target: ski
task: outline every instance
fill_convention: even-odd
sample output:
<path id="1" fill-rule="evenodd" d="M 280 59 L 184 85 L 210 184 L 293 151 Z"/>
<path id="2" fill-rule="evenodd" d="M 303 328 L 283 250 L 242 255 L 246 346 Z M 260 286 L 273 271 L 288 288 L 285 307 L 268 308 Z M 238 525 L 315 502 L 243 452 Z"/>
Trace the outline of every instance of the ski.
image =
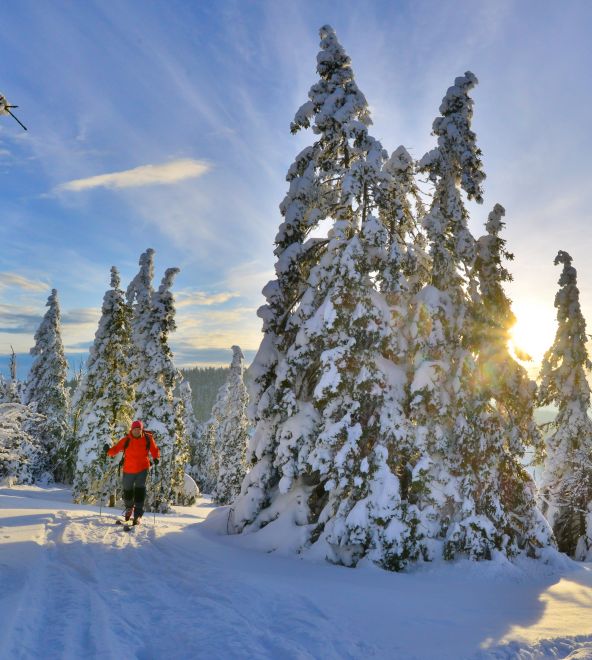
<path id="1" fill-rule="evenodd" d="M 117 517 L 115 521 L 117 525 L 123 525 L 124 527 L 131 526 L 131 520 L 133 513 L 133 507 L 128 510 L 124 510 L 121 515 L 121 517 Z M 130 530 L 125 530 L 128 531 Z"/>
<path id="2" fill-rule="evenodd" d="M 123 530 L 127 532 L 132 531 L 133 528 L 139 525 L 139 522 L 134 525 L 131 521 L 125 520 L 123 520 L 119 518 L 115 520 L 115 524 L 118 525 L 122 526 Z"/>
<path id="3" fill-rule="evenodd" d="M 131 531 L 135 528 L 139 526 L 140 524 L 139 520 L 136 522 L 126 522 L 123 527 L 124 531 Z"/>
<path id="4" fill-rule="evenodd" d="M 129 521 L 118 519 L 116 519 L 115 524 L 121 526 L 123 531 L 130 532 L 133 526 Z"/>

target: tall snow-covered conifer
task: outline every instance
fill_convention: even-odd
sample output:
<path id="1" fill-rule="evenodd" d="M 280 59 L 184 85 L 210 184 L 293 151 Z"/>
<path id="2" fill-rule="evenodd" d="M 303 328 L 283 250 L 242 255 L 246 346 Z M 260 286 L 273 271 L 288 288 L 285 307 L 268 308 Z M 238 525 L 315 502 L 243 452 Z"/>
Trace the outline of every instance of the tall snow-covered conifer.
<path id="1" fill-rule="evenodd" d="M 120 275 L 114 266 L 111 270 L 111 287 L 105 294 L 102 307 L 102 314 L 93 345 L 90 350 L 85 372 L 73 396 L 72 407 L 75 412 L 77 457 L 74 490 L 75 501 L 96 503 L 109 494 L 113 497 L 119 486 L 119 480 L 111 462 L 104 456 L 103 447 L 105 443 L 113 444 L 127 432 L 132 420 L 134 391 L 128 372 L 128 358 L 131 347 L 130 311 L 120 287 Z"/>
<path id="2" fill-rule="evenodd" d="M 366 100 L 355 83 L 349 59 L 329 26 L 321 28 L 321 50 L 317 59 L 320 79 L 309 91 L 309 101 L 300 108 L 292 125 L 293 132 L 312 125 L 318 141 L 300 153 L 288 174 L 290 189 L 280 208 L 285 217 L 276 241 L 276 280 L 265 287 L 268 304 L 263 310 L 265 339 L 250 371 L 257 385 L 267 385 L 254 391 L 256 429 L 248 452 L 253 465 L 233 510 L 234 530 L 252 532 L 283 517 L 299 528 L 299 547 L 313 543 L 332 560 L 354 565 L 365 554 L 383 565 L 397 562 L 407 528 L 399 523 L 399 484 L 388 463 L 388 445 L 406 433 L 401 413 L 405 373 L 382 355 L 388 352 L 391 310 L 371 279 L 388 236 L 377 207 L 381 187 L 384 183 L 386 154 L 379 143 L 367 133 L 370 120 Z M 308 233 L 324 219 L 333 223 L 326 239 L 307 239 Z M 383 412 L 389 400 L 389 420 Z"/>
<path id="3" fill-rule="evenodd" d="M 135 416 L 143 421 L 147 429 L 153 432 L 161 451 L 161 459 L 156 476 L 152 478 L 152 486 L 147 489 L 146 509 L 164 510 L 183 493 L 184 467 L 188 459 L 188 443 L 182 431 L 182 423 L 177 417 L 182 413 L 173 392 L 181 377 L 173 362 L 172 354 L 168 342 L 169 335 L 176 329 L 174 299 L 171 289 L 175 275 L 179 272 L 178 268 L 167 268 L 158 291 L 152 289 L 154 250 L 149 249 L 140 257 L 140 271 L 131 283 L 127 292 L 128 304 L 132 305 L 132 338 L 133 342 L 131 380 L 135 385 Z"/>
<path id="4" fill-rule="evenodd" d="M 128 365 L 129 378 L 135 390 L 135 410 L 141 413 L 147 388 L 140 385 L 149 377 L 148 368 L 148 356 L 145 349 L 151 329 L 151 321 L 154 269 L 154 250 L 150 248 L 141 255 L 139 260 L 140 270 L 130 283 L 126 292 L 127 303 L 132 312 L 131 326 L 132 346 L 128 358 Z"/>
<path id="5" fill-rule="evenodd" d="M 429 559 L 441 553 L 441 539 L 445 539 L 448 555 L 454 554 L 453 544 L 462 548 L 466 541 L 458 536 L 470 534 L 474 503 L 462 491 L 462 458 L 474 441 L 470 420 L 476 411 L 471 409 L 471 379 L 474 367 L 471 354 L 463 339 L 466 334 L 466 319 L 468 310 L 467 277 L 475 256 L 475 241 L 467 226 L 468 215 L 461 194 L 461 185 L 470 199 L 481 201 L 481 184 L 484 178 L 476 137 L 471 128 L 473 102 L 468 93 L 478 80 L 468 71 L 447 92 L 440 107 L 441 116 L 434 121 L 433 132 L 438 138 L 438 146 L 423 157 L 419 164 L 420 171 L 427 174 L 434 187 L 432 203 L 423 220 L 428 239 L 431 259 L 430 281 L 415 295 L 410 335 L 411 353 L 415 355 L 410 391 L 411 395 L 410 409 L 417 435 L 417 458 L 412 471 L 412 488 L 418 508 L 420 527 L 424 532 L 423 552 Z"/>
<path id="6" fill-rule="evenodd" d="M 264 338 L 249 371 L 249 416 L 255 430 L 249 446 L 247 459 L 252 465 L 246 496 L 237 510 L 238 528 L 254 518 L 257 513 L 269 500 L 269 490 L 278 478 L 277 467 L 273 465 L 279 425 L 291 412 L 291 403 L 296 397 L 282 371 L 285 352 L 294 340 L 299 328 L 299 311 L 311 269 L 326 248 L 327 239 L 308 237 L 320 221 L 329 217 L 331 208 L 339 195 L 339 185 L 334 182 L 329 169 L 340 140 L 339 124 L 332 125 L 332 116 L 327 116 L 323 126 L 319 111 L 333 93 L 334 111 L 343 106 L 345 112 L 351 112 L 352 96 L 364 99 L 352 79 L 348 56 L 342 52 L 338 55 L 344 68 L 342 79 L 338 80 L 339 73 L 331 79 L 330 69 L 332 56 L 330 42 L 336 40 L 332 28 L 325 26 L 321 31 L 322 49 L 318 57 L 318 68 L 322 78 L 309 92 L 309 100 L 299 109 L 291 126 L 292 134 L 310 126 L 313 115 L 320 115 L 314 130 L 320 138 L 298 154 L 287 172 L 288 191 L 279 208 L 283 218 L 275 239 L 275 278 L 262 289 L 267 302 L 257 312 L 263 323 Z M 358 120 L 368 122 L 368 115 L 365 100 L 356 111 Z M 349 156 L 345 152 L 341 158 L 347 162 Z M 327 171 L 323 172 L 323 163 L 327 163 Z M 280 383 L 284 391 L 277 391 Z"/>
<path id="7" fill-rule="evenodd" d="M 522 549 L 535 554 L 539 548 L 551 544 L 551 535 L 535 505 L 531 481 L 519 464 L 524 439 L 517 428 L 508 429 L 499 413 L 491 404 L 493 393 L 490 387 L 479 387 L 477 356 L 480 347 L 476 337 L 485 330 L 474 323 L 474 299 L 480 283 L 484 288 L 484 314 L 491 313 L 492 307 L 500 302 L 501 283 L 506 274 L 495 270 L 504 254 L 497 233 L 500 228 L 498 215 L 490 218 L 490 236 L 479 246 L 467 227 L 468 215 L 462 195 L 463 190 L 469 200 L 482 201 L 481 184 L 485 177 L 475 135 L 471 128 L 473 102 L 469 93 L 478 80 L 468 71 L 447 92 L 440 107 L 441 116 L 434 121 L 433 130 L 439 144 L 420 161 L 420 170 L 426 173 L 435 187 L 432 202 L 423 222 L 427 233 L 432 261 L 431 282 L 419 291 L 415 299 L 411 347 L 415 357 L 415 371 L 411 385 L 411 416 L 416 425 L 418 458 L 412 471 L 412 492 L 416 493 L 419 527 L 424 530 L 423 548 L 426 556 L 436 556 L 442 551 L 446 559 L 461 554 L 474 558 L 489 558 L 496 549 L 511 555 Z M 532 429 L 532 408 L 527 406 L 520 419 L 514 414 L 509 424 L 524 423 Z M 483 366 L 492 360 L 491 350 L 501 350 L 499 343 L 488 347 L 481 356 Z M 488 261 L 482 261 L 479 268 L 480 282 L 474 267 L 479 247 Z M 519 369 L 513 374 L 524 383 L 527 398 L 533 394 Z M 507 308 L 496 310 L 497 314 L 510 315 L 509 302 L 502 300 Z M 494 331 L 499 318 L 489 317 L 489 331 Z M 519 439 L 508 445 L 505 438 L 517 435 Z"/>
<path id="8" fill-rule="evenodd" d="M 486 222 L 487 234 L 478 239 L 474 270 L 478 286 L 478 293 L 473 289 L 472 329 L 470 339 L 477 366 L 474 388 L 474 397 L 481 402 L 477 422 L 485 431 L 482 435 L 478 454 L 479 476 L 481 497 L 476 500 L 476 507 L 496 526 L 495 547 L 512 556 L 523 548 L 532 554 L 552 542 L 550 529 L 536 505 L 536 488 L 522 461 L 527 448 L 539 450 L 541 439 L 534 418 L 536 385 L 528 376 L 526 371 L 509 352 L 510 331 L 516 320 L 511 308 L 511 303 L 504 290 L 504 283 L 513 279 L 502 262 L 514 258 L 505 248 L 506 241 L 499 235 L 503 227 L 504 208 L 497 203 Z"/>
<path id="9" fill-rule="evenodd" d="M 72 479 L 75 458 L 72 448 L 72 440 L 68 423 L 69 397 L 66 387 L 67 373 L 67 366 L 61 334 L 61 318 L 57 290 L 53 289 L 46 304 L 48 309 L 35 335 L 35 345 L 30 351 L 34 359 L 24 390 L 24 404 L 36 404 L 36 410 L 47 418 L 42 431 L 42 442 L 50 456 L 50 468 L 56 480 L 68 482 Z"/>
<path id="10" fill-rule="evenodd" d="M 242 481 L 246 472 L 246 452 L 248 437 L 248 422 L 246 411 L 248 396 L 243 379 L 244 365 L 244 356 L 239 346 L 232 346 L 233 356 L 229 372 L 223 406 L 222 417 L 217 428 L 216 449 L 218 468 L 214 498 L 220 504 L 231 504 L 239 494 Z"/>
<path id="11" fill-rule="evenodd" d="M 543 358 L 538 405 L 555 405 L 558 409 L 557 417 L 550 425 L 552 432 L 546 440 L 547 452 L 541 486 L 541 505 L 556 535 L 559 549 L 580 560 L 592 560 L 592 422 L 588 415 L 590 404 L 590 386 L 585 373 L 592 368 L 586 345 L 586 324 L 580 308 L 576 269 L 572 265 L 572 257 L 564 251 L 559 251 L 553 263 L 564 266 L 559 281 L 560 288 L 555 298 L 558 326 L 554 342 Z"/>

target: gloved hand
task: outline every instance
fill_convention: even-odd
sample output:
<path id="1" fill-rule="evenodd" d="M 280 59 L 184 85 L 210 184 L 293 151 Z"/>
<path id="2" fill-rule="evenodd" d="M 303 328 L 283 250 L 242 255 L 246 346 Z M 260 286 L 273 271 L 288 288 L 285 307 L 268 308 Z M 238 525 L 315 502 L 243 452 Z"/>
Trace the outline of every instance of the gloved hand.
<path id="1" fill-rule="evenodd" d="M 158 465 L 160 460 L 159 458 L 155 458 L 153 462 L 156 467 Z"/>
<path id="2" fill-rule="evenodd" d="M 103 450 L 105 454 L 111 449 L 111 446 L 109 444 L 105 443 L 103 449 Z"/>

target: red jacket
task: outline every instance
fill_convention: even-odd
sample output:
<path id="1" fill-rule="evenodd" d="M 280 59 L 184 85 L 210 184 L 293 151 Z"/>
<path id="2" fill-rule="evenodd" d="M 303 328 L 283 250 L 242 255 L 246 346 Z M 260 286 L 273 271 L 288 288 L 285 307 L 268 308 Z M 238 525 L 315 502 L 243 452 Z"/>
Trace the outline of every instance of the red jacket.
<path id="1" fill-rule="evenodd" d="M 160 451 L 155 442 L 151 433 L 144 432 L 139 438 L 133 437 L 130 433 L 119 440 L 117 444 L 108 450 L 107 454 L 112 457 L 116 456 L 119 452 L 124 451 L 125 445 L 129 438 L 129 443 L 124 453 L 123 472 L 135 474 L 151 467 L 148 455 L 150 453 L 154 459 L 160 458 Z M 147 437 L 149 440 L 149 450 L 147 450 Z"/>

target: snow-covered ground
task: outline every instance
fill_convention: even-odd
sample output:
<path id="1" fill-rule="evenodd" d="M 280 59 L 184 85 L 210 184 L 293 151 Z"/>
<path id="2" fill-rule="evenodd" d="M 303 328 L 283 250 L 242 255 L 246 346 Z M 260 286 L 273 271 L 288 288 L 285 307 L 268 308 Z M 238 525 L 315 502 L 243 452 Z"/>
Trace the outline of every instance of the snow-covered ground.
<path id="1" fill-rule="evenodd" d="M 175 515 L 146 516 L 144 525 L 128 534 L 113 523 L 116 511 L 73 505 L 68 490 L 57 488 L 17 487 L 0 489 L 0 659 L 17 658 L 167 658 L 399 658 L 403 659 L 526 658 L 592 658 L 592 565 L 557 559 L 549 564 L 527 560 L 514 565 L 493 562 L 424 566 L 410 573 L 394 574 L 366 567 L 350 569 L 259 552 L 248 548 L 248 538 L 221 536 L 217 530 L 224 525 L 225 509 L 205 520 L 215 507 L 204 499 L 196 507 L 178 508 Z"/>

